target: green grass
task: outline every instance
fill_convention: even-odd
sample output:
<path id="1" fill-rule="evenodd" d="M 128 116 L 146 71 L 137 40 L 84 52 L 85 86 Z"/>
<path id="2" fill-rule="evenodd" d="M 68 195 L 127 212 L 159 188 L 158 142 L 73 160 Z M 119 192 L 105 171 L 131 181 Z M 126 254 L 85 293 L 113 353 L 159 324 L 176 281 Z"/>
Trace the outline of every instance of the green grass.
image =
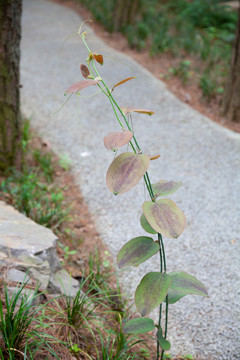
<path id="1" fill-rule="evenodd" d="M 10 169 L 3 179 L 0 185 L 1 199 L 11 203 L 19 211 L 36 222 L 44 226 L 51 228 L 55 230 L 59 228 L 62 223 L 66 220 L 69 211 L 64 204 L 64 197 L 62 189 L 52 183 L 54 179 L 54 164 L 50 153 L 43 154 L 39 149 L 30 148 L 31 137 L 29 127 L 29 123 L 28 121 L 24 123 L 23 130 L 22 146 L 24 157 L 22 170 Z M 31 160 L 29 163 L 29 157 Z"/>
<path id="2" fill-rule="evenodd" d="M 5 283 L 4 288 L 4 298 L 0 300 L 0 340 L 2 337 L 2 342 L 0 350 L 0 357 L 2 360 L 7 359 L 12 360 L 19 359 L 19 354 L 21 354 L 21 358 L 28 359 L 33 359 L 36 352 L 43 348 L 45 352 L 52 354 L 57 360 L 59 358 L 56 352 L 51 348 L 51 340 L 59 341 L 51 337 L 47 334 L 35 330 L 34 324 L 37 320 L 39 309 L 34 303 L 39 296 L 37 288 L 31 291 L 26 288 L 26 281 L 22 284 L 17 286 L 12 296 L 11 296 Z"/>

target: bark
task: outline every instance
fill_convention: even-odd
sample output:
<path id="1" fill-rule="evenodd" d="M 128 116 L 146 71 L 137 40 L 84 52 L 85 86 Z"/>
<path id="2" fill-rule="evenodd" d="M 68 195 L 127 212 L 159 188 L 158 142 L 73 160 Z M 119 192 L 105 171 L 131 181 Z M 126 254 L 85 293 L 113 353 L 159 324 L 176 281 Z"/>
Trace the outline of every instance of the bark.
<path id="1" fill-rule="evenodd" d="M 10 167 L 15 166 L 19 167 L 21 162 L 21 126 L 20 103 L 19 76 L 20 49 L 21 27 L 21 22 L 22 0 L 0 0 L 0 170 L 3 171 Z"/>
<path id="2" fill-rule="evenodd" d="M 231 65 L 230 70 L 229 77 L 225 93 L 223 104 L 223 113 L 227 118 L 228 120 L 240 123 L 240 0 L 239 1 L 238 16 L 238 20 L 236 36 L 235 43 L 233 47 L 232 54 Z"/>
<path id="3" fill-rule="evenodd" d="M 137 15 L 139 14 L 140 9 L 141 5 L 140 0 L 117 0 L 116 2 L 114 14 L 114 31 L 119 31 L 123 25 L 133 25 Z"/>

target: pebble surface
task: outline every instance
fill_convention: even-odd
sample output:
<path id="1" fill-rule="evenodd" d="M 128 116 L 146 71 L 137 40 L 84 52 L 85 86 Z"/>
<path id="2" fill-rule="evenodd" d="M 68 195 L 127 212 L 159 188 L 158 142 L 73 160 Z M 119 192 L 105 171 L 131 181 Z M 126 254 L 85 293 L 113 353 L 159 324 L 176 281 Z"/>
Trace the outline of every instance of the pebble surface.
<path id="1" fill-rule="evenodd" d="M 151 162 L 149 172 L 153 183 L 161 179 L 183 181 L 183 186 L 171 197 L 186 214 L 187 224 L 185 231 L 178 239 L 164 239 L 168 271 L 182 270 L 196 276 L 208 288 L 209 298 L 187 296 L 169 308 L 169 339 L 172 344 L 171 354 L 191 354 L 202 360 L 236 360 L 240 358 L 239 335 L 239 292 L 240 188 L 240 135 L 221 127 L 179 100 L 167 90 L 166 86 L 129 57 L 112 49 L 91 31 L 87 37 L 89 48 L 104 55 L 104 67 L 98 66 L 101 75 L 110 86 L 130 76 L 138 77 L 114 89 L 114 96 L 121 106 L 145 107 L 156 112 L 153 116 L 134 114 L 133 119 L 135 134 L 144 153 L 162 155 L 159 159 Z M 60 111 L 56 112 L 66 99 L 63 92 L 73 83 L 82 79 L 78 64 L 84 63 L 88 53 L 76 34 L 82 19 L 70 9 L 44 0 L 23 0 L 21 59 L 21 103 L 23 114 L 31 119 L 32 126 L 43 138 L 48 140 L 59 155 L 67 154 L 72 161 L 72 170 L 96 223 L 98 231 L 114 257 L 125 243 L 132 238 L 144 234 L 139 223 L 142 204 L 147 198 L 142 181 L 131 191 L 115 197 L 106 187 L 105 174 L 114 154 L 103 147 L 103 137 L 110 132 L 120 130 L 107 99 L 101 94 L 91 95 L 97 92 L 97 87 L 85 88 L 79 97 L 73 96 Z M 158 257 L 155 256 L 137 268 L 118 272 L 125 291 L 133 298 L 135 289 L 142 277 L 149 271 L 158 271 Z M 155 312 L 152 317 L 158 318 Z"/>

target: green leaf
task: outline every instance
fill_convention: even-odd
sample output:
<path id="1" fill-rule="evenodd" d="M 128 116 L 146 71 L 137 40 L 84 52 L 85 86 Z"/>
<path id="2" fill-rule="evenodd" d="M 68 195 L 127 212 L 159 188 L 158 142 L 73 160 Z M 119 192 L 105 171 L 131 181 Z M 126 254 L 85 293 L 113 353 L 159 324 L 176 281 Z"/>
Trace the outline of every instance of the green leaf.
<path id="1" fill-rule="evenodd" d="M 159 244 L 155 243 L 153 239 L 149 237 L 140 236 L 135 238 L 134 238 L 127 242 L 120 250 L 117 257 L 117 262 L 119 267 L 128 266 L 137 266 L 151 257 L 159 251 Z"/>
<path id="2" fill-rule="evenodd" d="M 177 182 L 171 181 L 161 180 L 154 184 L 153 183 L 152 187 L 154 194 L 156 197 L 161 196 L 166 196 L 178 190 L 178 188 L 182 186 L 182 182 Z"/>
<path id="3" fill-rule="evenodd" d="M 146 218 L 149 223 L 153 229 L 157 232 L 170 238 L 176 238 L 180 236 L 184 230 L 186 223 L 186 218 L 184 214 L 171 199 L 161 199 L 154 203 L 150 201 L 144 202 L 143 207 L 143 211 Z"/>
<path id="4" fill-rule="evenodd" d="M 138 318 L 130 320 L 125 323 L 123 327 L 123 331 L 124 333 L 133 334 L 140 334 L 148 332 L 154 330 L 155 328 L 153 320 L 145 317 L 143 318 Z"/>
<path id="5" fill-rule="evenodd" d="M 114 195 L 121 194 L 128 191 L 136 185 L 145 173 L 147 171 L 150 161 L 150 156 L 141 154 L 140 155 L 129 152 L 128 153 L 124 153 L 115 158 L 109 167 L 106 176 L 106 183 L 109 189 Z"/>
<path id="6" fill-rule="evenodd" d="M 166 273 L 155 272 L 151 272 L 144 276 L 137 288 L 135 294 L 135 303 L 138 310 L 143 317 L 148 314 L 162 302 L 165 298 L 172 280 Z"/>
<path id="7" fill-rule="evenodd" d="M 132 139 L 133 135 L 133 133 L 129 130 L 124 130 L 126 131 L 114 132 L 110 133 L 106 136 L 104 138 L 104 144 L 106 148 L 110 150 L 115 151 L 119 148 L 125 145 Z"/>
<path id="8" fill-rule="evenodd" d="M 156 234 L 157 232 L 151 227 L 146 218 L 143 212 L 140 219 L 140 221 L 141 225 L 145 231 L 151 234 Z"/>
<path id="9" fill-rule="evenodd" d="M 170 342 L 165 339 L 162 334 L 162 330 L 161 327 L 160 327 L 157 333 L 157 339 L 161 348 L 162 348 L 162 350 L 166 351 L 170 350 L 171 346 Z"/>
<path id="10" fill-rule="evenodd" d="M 183 297 L 189 294 L 198 295 L 207 297 L 208 293 L 204 285 L 198 280 L 195 277 L 188 274 L 184 272 L 173 272 L 168 274 L 171 277 L 172 281 L 171 285 L 168 291 L 168 302 L 171 304 L 175 303 Z"/>

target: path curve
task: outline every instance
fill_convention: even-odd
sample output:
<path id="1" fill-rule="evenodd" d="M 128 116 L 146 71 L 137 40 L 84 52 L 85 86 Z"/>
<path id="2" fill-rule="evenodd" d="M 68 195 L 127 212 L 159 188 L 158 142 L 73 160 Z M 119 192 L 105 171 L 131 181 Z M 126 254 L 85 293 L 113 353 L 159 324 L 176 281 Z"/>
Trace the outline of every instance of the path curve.
<path id="1" fill-rule="evenodd" d="M 239 169 L 240 161 L 240 135 L 221 127 L 180 101 L 166 89 L 164 84 L 127 56 L 110 48 L 98 38 L 89 34 L 89 47 L 104 54 L 105 64 L 100 70 L 109 85 L 131 76 L 139 77 L 113 91 L 120 104 L 145 107 L 155 111 L 155 116 L 134 115 L 135 132 L 144 152 L 161 155 L 159 160 L 151 162 L 150 175 L 153 182 L 163 179 L 183 181 L 184 186 L 171 197 L 187 215 L 187 228 L 178 240 L 165 239 L 168 271 L 182 270 L 194 275 L 205 284 L 209 291 L 210 298 L 188 296 L 170 308 L 169 338 L 172 344 L 172 353 L 190 353 L 203 360 L 239 360 L 240 349 L 237 341 L 239 333 L 238 299 L 239 281 L 240 179 Z M 21 55 L 22 110 L 25 116 L 30 116 L 32 125 L 42 136 L 50 141 L 58 154 L 68 154 L 73 162 L 73 172 L 96 223 L 98 231 L 114 257 L 122 245 L 128 240 L 143 233 L 138 221 L 145 196 L 142 183 L 126 194 L 114 197 L 105 186 L 105 173 L 114 155 L 104 148 L 102 139 L 109 131 L 116 131 L 118 127 L 107 101 L 102 95 L 84 99 L 71 99 L 58 114 L 53 112 L 65 101 L 63 93 L 68 86 L 81 79 L 79 64 L 86 59 L 87 53 L 80 41 L 75 38 L 70 39 L 60 51 L 64 39 L 70 34 L 76 32 L 81 21 L 78 15 L 68 8 L 43 0 L 23 0 L 23 31 Z M 119 273 L 126 291 L 133 297 L 134 290 L 145 272 L 158 270 L 158 260 L 156 256 L 136 269 Z M 87 89 L 82 95 L 89 94 Z"/>

